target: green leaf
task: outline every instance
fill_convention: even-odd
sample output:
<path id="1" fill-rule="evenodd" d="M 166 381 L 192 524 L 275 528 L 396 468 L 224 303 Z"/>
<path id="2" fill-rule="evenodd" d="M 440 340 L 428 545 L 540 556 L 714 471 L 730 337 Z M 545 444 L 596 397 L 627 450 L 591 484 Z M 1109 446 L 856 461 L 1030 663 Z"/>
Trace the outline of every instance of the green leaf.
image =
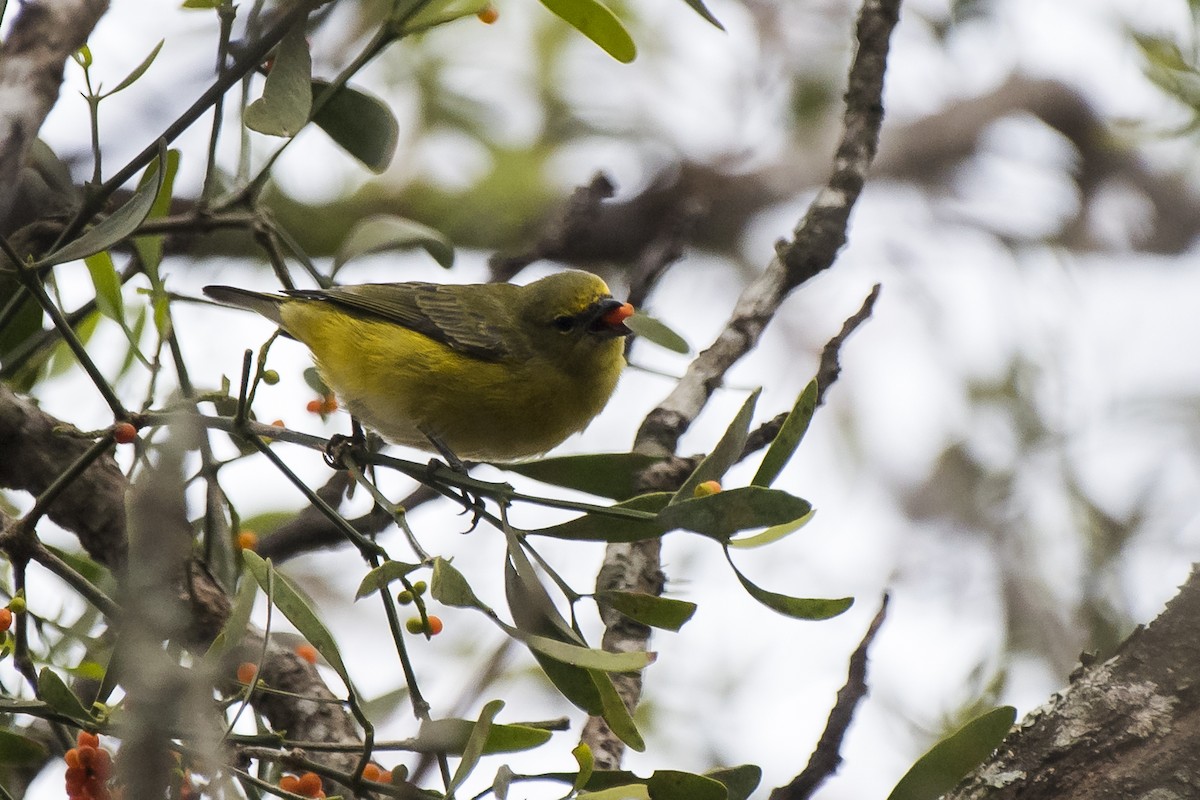
<path id="1" fill-rule="evenodd" d="M 636 335 L 646 340 L 670 351 L 686 355 L 691 354 L 691 349 L 685 339 L 661 321 L 638 309 L 633 315 L 626 319 L 624 324 Z"/>
<path id="2" fill-rule="evenodd" d="M 935 800 L 953 788 L 960 780 L 984 761 L 1001 743 L 1010 730 L 1016 718 L 1016 709 L 1010 706 L 1004 706 L 992 710 L 974 719 L 949 736 L 937 743 L 913 765 L 888 796 L 888 800 Z"/>
<path id="3" fill-rule="evenodd" d="M 636 47 L 630 35 L 618 18 L 609 8 L 597 0 L 540 0 L 548 9 L 587 37 L 621 63 L 631 63 L 636 56 Z"/>
<path id="4" fill-rule="evenodd" d="M 649 593 L 620 591 L 600 591 L 595 596 L 598 602 L 614 609 L 633 620 L 652 627 L 677 631 L 693 616 L 697 608 L 695 603 L 660 597 Z"/>
<path id="5" fill-rule="evenodd" d="M 816 408 L 818 393 L 817 381 L 813 379 L 800 394 L 795 404 L 766 453 L 751 483 L 752 485 L 769 486 L 778 476 L 800 443 L 808 428 Z"/>
<path id="6" fill-rule="evenodd" d="M 473 725 L 454 775 L 450 784 L 447 788 L 447 795 L 452 796 L 457 789 L 463 784 L 477 765 L 484 749 L 494 718 L 504 706 L 504 702 L 500 700 L 493 700 L 486 703 L 480 714 L 478 721 Z"/>
<path id="7" fill-rule="evenodd" d="M 378 591 L 387 591 L 390 583 L 419 569 L 423 565 L 394 561 L 386 561 L 380 566 L 369 571 L 362 580 L 356 592 L 355 601 L 362 599 Z"/>
<path id="8" fill-rule="evenodd" d="M 662 535 L 667 531 L 656 517 L 642 520 L 621 518 L 592 513 L 553 526 L 527 531 L 528 535 L 540 535 L 561 539 L 591 541 L 603 541 L 612 543 L 640 541 Z M 660 512 L 672 498 L 669 493 L 653 493 L 639 496 L 618 504 L 614 508 L 651 512 Z"/>
<path id="9" fill-rule="evenodd" d="M 792 618 L 811 620 L 822 620 L 832 618 L 846 611 L 853 603 L 853 597 L 835 599 L 799 598 L 768 591 L 757 586 L 747 579 L 737 568 L 729 557 L 728 549 L 726 556 L 738 580 L 752 597 L 765 606 Z"/>
<path id="10" fill-rule="evenodd" d="M 700 463 L 671 500 L 671 505 L 694 498 L 695 489 L 699 484 L 709 480 L 720 481 L 731 466 L 741 458 L 747 439 L 755 408 L 761 389 L 756 389 L 749 396 L 721 438 L 706 458 Z"/>
<path id="11" fill-rule="evenodd" d="M 505 594 L 515 624 L 524 633 L 542 635 L 562 641 L 586 646 L 586 642 L 563 617 L 538 577 L 537 571 L 525 553 L 521 542 L 513 531 L 509 530 L 506 534 L 508 552 L 505 564 Z"/>
<path id="12" fill-rule="evenodd" d="M 735 767 L 712 770 L 704 774 L 708 777 L 721 782 L 726 788 L 728 800 L 747 800 L 762 781 L 762 769 L 755 765 L 746 764 Z"/>
<path id="13" fill-rule="evenodd" d="M 563 697 L 577 707 L 593 716 L 601 716 L 603 712 L 603 705 L 591 671 L 570 665 L 543 655 L 531 649 L 531 653 L 547 678 Z"/>
<path id="14" fill-rule="evenodd" d="M 448 606 L 484 609 L 488 607 L 478 599 L 464 576 L 445 559 L 438 557 L 434 559 L 433 571 L 431 581 L 431 596 L 438 601 Z"/>
<path id="15" fill-rule="evenodd" d="M 142 223 L 151 211 L 163 183 L 164 166 L 167 158 L 166 143 L 160 140 L 160 148 L 158 158 L 147 171 L 148 179 L 144 179 L 127 203 L 77 238 L 41 259 L 35 266 L 39 268 L 78 260 L 107 249 L 130 236 Z"/>
<path id="16" fill-rule="evenodd" d="M 147 57 L 124 78 L 116 87 L 109 91 L 102 94 L 102 97 L 109 97 L 127 88 L 140 78 L 152 64 L 161 50 L 165 40 L 160 40 Z"/>
<path id="17" fill-rule="evenodd" d="M 679 528 L 690 530 L 726 543 L 732 534 L 745 529 L 780 525 L 791 523 L 808 515 L 813 510 L 807 501 L 782 491 L 755 486 L 747 486 L 719 492 L 715 494 L 668 505 L 658 515 L 659 522 L 667 530 Z"/>
<path id="18" fill-rule="evenodd" d="M 28 339 L 32 336 L 42 331 L 43 311 L 39 303 L 29 293 L 25 293 L 20 301 L 18 310 L 8 320 L 5 326 L 0 327 L 0 361 L 4 361 L 7 367 L 7 357 Z M 0 309 L 5 309 L 18 290 L 18 285 L 15 280 L 11 280 L 5 275 L 0 275 L 0 297 L 4 297 L 0 304 Z"/>
<path id="19" fill-rule="evenodd" d="M 245 109 L 243 119 L 246 126 L 252 130 L 271 136 L 290 137 L 299 132 L 308 121 L 312 106 L 311 57 L 306 37 L 305 21 L 301 18 L 285 35 L 276 49 L 273 63 L 267 75 L 262 95 Z"/>
<path id="20" fill-rule="evenodd" d="M 591 676 L 598 691 L 603 710 L 601 715 L 613 733 L 632 749 L 638 752 L 645 752 L 645 743 L 630 712 L 615 687 L 610 676 L 601 672 L 592 670 Z"/>
<path id="21" fill-rule="evenodd" d="M 652 800 L 726 800 L 727 792 L 724 784 L 710 777 L 686 772 L 671 770 L 656 770 L 646 782 Z"/>
<path id="22" fill-rule="evenodd" d="M 588 783 L 595 769 L 594 756 L 589 746 L 581 741 L 571 752 L 576 761 L 579 768 L 573 787 L 576 792 L 580 791 Z"/>
<path id="23" fill-rule="evenodd" d="M 147 220 L 165 217 L 170 211 L 173 189 L 173 183 L 178 171 L 181 157 L 179 149 L 170 149 L 166 155 L 166 166 L 161 188 L 146 218 Z M 152 286 L 161 288 L 158 270 L 162 258 L 163 244 L 165 238 L 162 234 L 150 236 L 136 236 L 133 241 L 134 245 L 151 280 Z M 144 173 L 141 181 L 145 182 L 154 176 Z M 159 324 L 160 331 L 165 329 Z"/>
<path id="24" fill-rule="evenodd" d="M 40 766 L 46 762 L 48 754 L 47 748 L 41 743 L 10 731 L 0 730 L 0 765 L 11 766 Z"/>
<path id="25" fill-rule="evenodd" d="M 532 649 L 550 658 L 570 665 L 607 672 L 630 672 L 640 670 L 655 660 L 655 653 L 646 651 L 614 652 L 572 644 L 547 637 L 523 632 L 517 629 L 509 631 Z"/>
<path id="26" fill-rule="evenodd" d="M 185 9 L 216 9 L 221 6 L 224 0 L 184 0 L 182 7 Z"/>
<path id="27" fill-rule="evenodd" d="M 106 250 L 86 257 L 85 263 L 90 274 L 95 292 L 96 309 L 103 315 L 125 327 L 124 303 L 121 291 L 121 284 L 111 257 Z"/>
<path id="28" fill-rule="evenodd" d="M 82 722 L 91 722 L 91 715 L 78 698 L 52 669 L 45 667 L 38 673 L 37 684 L 37 697 L 56 711 L 72 719 Z"/>
<path id="29" fill-rule="evenodd" d="M 246 631 L 254 606 L 257 595 L 258 586 L 255 581 L 243 580 L 240 585 L 229 616 L 218 635 L 214 639 L 206 654 L 211 659 L 215 659 L 228 653 L 240 643 Z"/>
<path id="30" fill-rule="evenodd" d="M 433 753 L 460 754 L 464 752 L 477 725 L 477 721 L 455 718 L 424 721 L 421 725 L 419 733 L 411 748 L 414 752 Z M 506 725 L 493 723 L 488 730 L 480 753 L 485 755 L 525 751 L 536 748 L 550 739 L 553 734 L 549 730 L 522 725 Z"/>
<path id="31" fill-rule="evenodd" d="M 644 783 L 633 783 L 616 786 L 598 791 L 586 791 L 578 793 L 577 800 L 651 800 L 648 788 Z"/>
<path id="32" fill-rule="evenodd" d="M 724 27 L 704 4 L 701 0 L 684 0 L 684 2 L 703 18 L 718 29 L 725 31 Z"/>
<path id="33" fill-rule="evenodd" d="M 358 90 L 343 85 L 313 116 L 313 120 L 333 141 L 375 173 L 382 173 L 391 162 L 399 137 L 399 126 L 389 107 L 385 103 Z M 319 99 L 330 83 L 319 80 L 312 80 L 312 96 Z"/>
<path id="34" fill-rule="evenodd" d="M 334 275 L 348 261 L 360 255 L 384 251 L 409 249 L 422 246 L 443 268 L 450 269 L 454 263 L 455 255 L 452 243 L 437 230 L 405 218 L 386 214 L 368 216 L 356 224 L 346 236 L 334 259 L 333 270 Z"/>
<path id="35" fill-rule="evenodd" d="M 496 465 L 502 468 L 548 484 L 564 487 L 623 502 L 638 492 L 634 485 L 634 479 L 640 472 L 665 459 L 659 456 L 625 452 L 574 455 L 550 458 L 514 464 Z"/>
<path id="36" fill-rule="evenodd" d="M 321 655 L 347 686 L 351 685 L 349 675 L 333 636 L 312 610 L 301 594 L 287 577 L 275 570 L 270 561 L 266 561 L 251 550 L 242 550 L 243 561 L 249 572 L 270 597 L 274 605 Z"/>
<path id="37" fill-rule="evenodd" d="M 745 537 L 728 540 L 728 546 L 743 549 L 751 549 L 767 545 L 782 539 L 803 527 L 815 516 L 815 510 L 810 510 L 807 514 L 790 522 L 769 527 L 760 533 Z"/>

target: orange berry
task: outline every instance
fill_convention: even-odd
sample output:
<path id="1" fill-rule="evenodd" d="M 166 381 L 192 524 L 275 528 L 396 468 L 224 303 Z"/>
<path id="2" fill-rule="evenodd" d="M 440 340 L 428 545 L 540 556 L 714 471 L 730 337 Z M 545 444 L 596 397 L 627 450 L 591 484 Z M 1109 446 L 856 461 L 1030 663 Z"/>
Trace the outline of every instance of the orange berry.
<path id="1" fill-rule="evenodd" d="M 338 410 L 339 407 L 336 398 L 332 395 L 327 395 L 321 403 L 321 414 L 330 414 Z"/>
<path id="2" fill-rule="evenodd" d="M 443 623 L 439 616 L 433 615 L 427 615 L 428 623 L 427 630 L 430 635 L 438 635 L 443 629 Z"/>
<path id="3" fill-rule="evenodd" d="M 77 745 L 81 748 L 88 747 L 95 748 L 99 747 L 99 740 L 96 734 L 81 730 L 77 736 Z"/>
<path id="4" fill-rule="evenodd" d="M 323 794 L 322 783 L 320 776 L 312 772 L 306 772 L 300 777 L 298 785 L 297 793 L 310 797 L 316 798 L 319 794 Z"/>
<path id="5" fill-rule="evenodd" d="M 257 672 L 257 668 L 255 664 L 250 662 L 242 662 L 237 669 L 237 678 L 239 682 L 246 684 L 250 684 L 254 679 Z"/>
<path id="6" fill-rule="evenodd" d="M 131 423 L 126 421 L 117 423 L 113 428 L 112 431 L 114 441 L 119 444 L 127 444 L 131 443 L 137 439 L 137 428 Z"/>
<path id="7" fill-rule="evenodd" d="M 378 778 L 378 782 L 388 784 L 392 784 L 392 772 L 389 770 L 383 770 Z"/>
<path id="8" fill-rule="evenodd" d="M 237 544 L 239 549 L 253 551 L 257 549 L 258 543 L 258 536 L 254 531 L 248 530 L 242 530 L 237 537 Z"/>
<path id="9" fill-rule="evenodd" d="M 491 25 L 497 21 L 499 16 L 499 11 L 492 5 L 490 4 L 478 12 L 477 13 L 477 18 L 485 24 Z"/>
<path id="10" fill-rule="evenodd" d="M 290 774 L 287 774 L 282 776 L 279 782 L 279 787 L 285 791 L 293 793 L 298 793 L 298 790 L 300 781 L 298 777 Z"/>
<path id="11" fill-rule="evenodd" d="M 364 768 L 362 776 L 365 780 L 377 782 L 380 782 L 384 771 L 380 766 L 374 763 L 368 763 Z"/>
<path id="12" fill-rule="evenodd" d="M 306 410 L 311 413 L 318 414 L 322 412 L 323 402 L 321 399 L 315 399 L 309 401 L 306 406 Z"/>
<path id="13" fill-rule="evenodd" d="M 693 494 L 695 498 L 700 498 L 710 496 L 718 493 L 722 491 L 722 486 L 717 480 L 709 480 L 701 483 L 696 486 Z"/>
<path id="14" fill-rule="evenodd" d="M 13 619 L 13 615 L 12 610 L 6 607 L 4 608 L 0 608 L 0 633 L 7 631 L 11 626 Z"/>
<path id="15" fill-rule="evenodd" d="M 96 750 L 96 757 L 93 769 L 94 773 L 98 780 L 104 781 L 111 777 L 112 773 L 112 763 L 111 754 L 105 749 L 101 748 Z"/>
<path id="16" fill-rule="evenodd" d="M 69 769 L 78 769 L 81 765 L 79 755 L 79 751 L 75 748 L 70 748 L 64 755 L 64 761 Z"/>
<path id="17" fill-rule="evenodd" d="M 310 664 L 316 664 L 318 659 L 318 652 L 314 646 L 307 643 L 299 644 L 295 649 L 296 655 Z"/>

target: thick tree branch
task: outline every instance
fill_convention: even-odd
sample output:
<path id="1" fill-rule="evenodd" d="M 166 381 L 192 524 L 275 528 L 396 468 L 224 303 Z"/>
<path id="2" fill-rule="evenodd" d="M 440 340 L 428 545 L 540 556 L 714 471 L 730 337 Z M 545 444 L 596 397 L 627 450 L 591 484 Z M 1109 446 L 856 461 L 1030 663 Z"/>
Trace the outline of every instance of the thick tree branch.
<path id="1" fill-rule="evenodd" d="M 35 0 L 23 3 L 0 53 L 0 230 L 5 229 L 20 187 L 20 177 L 29 148 L 58 97 L 67 59 L 85 43 L 96 23 L 108 8 L 108 0 Z"/>
<path id="2" fill-rule="evenodd" d="M 1189 579 L 1155 622 L 1134 632 L 1109 660 L 1078 669 L 1070 686 L 1018 724 L 994 756 L 949 794 L 944 800 L 1126 800 L 1130 798 L 1194 798 L 1200 782 L 1200 630 L 1200 569 L 1195 568 Z"/>
<path id="3" fill-rule="evenodd" d="M 833 174 L 812 203 L 792 242 L 780 242 L 776 256 L 764 271 L 743 293 L 717 341 L 693 361 L 674 391 L 647 417 L 637 435 L 635 449 L 641 452 L 672 455 L 680 439 L 732 365 L 754 347 L 786 296 L 804 281 L 832 265 L 845 239 L 846 226 L 875 152 L 882 118 L 882 94 L 890 34 L 898 20 L 900 0 L 865 0 L 857 27 L 858 50 L 849 72 L 843 135 L 836 154 Z M 660 566 L 660 540 L 650 540 L 628 544 L 609 544 L 597 581 L 597 589 L 661 593 L 664 581 Z M 617 768 L 625 747 L 600 719 L 591 718 L 582 737 L 592 750 L 599 768 Z M 630 620 L 608 620 L 602 643 L 607 650 L 619 651 L 646 650 L 650 630 Z M 635 707 L 641 695 L 641 675 L 614 675 L 614 682 L 627 706 Z"/>

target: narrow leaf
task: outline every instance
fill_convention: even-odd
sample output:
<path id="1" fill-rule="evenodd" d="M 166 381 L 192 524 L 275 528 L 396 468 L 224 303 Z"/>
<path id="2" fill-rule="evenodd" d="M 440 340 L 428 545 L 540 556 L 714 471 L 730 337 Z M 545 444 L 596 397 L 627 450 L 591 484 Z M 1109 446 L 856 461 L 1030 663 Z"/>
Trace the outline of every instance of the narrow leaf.
<path id="1" fill-rule="evenodd" d="M 631 783 L 597 791 L 587 791 L 579 793 L 578 800 L 651 800 L 648 787 L 643 783 Z"/>
<path id="2" fill-rule="evenodd" d="M 703 18 L 718 29 L 725 31 L 723 26 L 705 5 L 701 0 L 684 0 L 684 2 Z"/>
<path id="3" fill-rule="evenodd" d="M 558 610 L 539 578 L 536 570 L 525 553 L 520 541 L 512 531 L 506 531 L 508 551 L 505 567 L 505 593 L 514 623 L 524 632 L 585 646 L 586 642 L 570 625 Z"/>
<path id="4" fill-rule="evenodd" d="M 358 256 L 370 253 L 423 247 L 440 266 L 449 269 L 454 263 L 455 254 L 452 243 L 437 230 L 406 218 L 385 214 L 371 215 L 357 223 L 346 236 L 334 259 L 333 270 L 335 274 L 345 263 Z"/>
<path id="5" fill-rule="evenodd" d="M 673 770 L 656 770 L 647 781 L 647 786 L 653 800 L 726 800 L 727 792 L 724 784 L 712 778 L 697 774 Z"/>
<path id="6" fill-rule="evenodd" d="M 448 606 L 486 609 L 486 605 L 480 601 L 471 588 L 465 577 L 445 559 L 438 557 L 434 560 L 433 574 L 431 580 L 431 596 L 438 601 Z"/>
<path id="7" fill-rule="evenodd" d="M 694 614 L 697 608 L 695 603 L 666 598 L 642 592 L 610 591 L 596 592 L 597 601 L 618 611 L 629 618 L 646 625 L 657 628 L 678 631 Z"/>
<path id="8" fill-rule="evenodd" d="M 178 149 L 167 150 L 164 174 L 161 187 L 148 215 L 147 220 L 165 217 L 170 211 L 173 189 L 173 183 L 178 171 L 181 155 Z M 161 284 L 158 271 L 162 256 L 164 238 L 162 234 L 149 236 L 136 236 L 133 241 L 135 247 L 151 280 L 152 286 L 159 288 Z M 143 174 L 142 181 L 144 182 L 154 176 Z"/>
<path id="9" fill-rule="evenodd" d="M 457 754 L 463 753 L 477 724 L 474 720 L 448 718 L 422 722 L 419 734 L 410 749 L 415 752 Z M 505 725 L 492 723 L 482 749 L 482 754 L 492 754 L 518 752 L 536 748 L 550 739 L 553 734 L 549 730 L 521 725 Z"/>
<path id="10" fill-rule="evenodd" d="M 638 336 L 670 351 L 686 355 L 691 353 L 691 349 L 685 339 L 664 323 L 639 309 L 625 321 L 625 325 Z"/>
<path id="11" fill-rule="evenodd" d="M 462 755 L 452 780 L 447 789 L 447 795 L 452 796 L 457 789 L 463 784 L 477 765 L 484 749 L 494 718 L 504 706 L 504 702 L 500 700 L 492 700 L 487 703 L 481 711 L 478 721 L 473 725 Z"/>
<path id="12" fill-rule="evenodd" d="M 40 766 L 45 763 L 48 752 L 46 747 L 39 742 L 10 731 L 0 730 L 0 765 L 9 766 Z"/>
<path id="13" fill-rule="evenodd" d="M 497 465 L 502 468 L 548 484 L 568 488 L 619 501 L 626 501 L 637 493 L 633 481 L 639 473 L 664 459 L 659 456 L 628 452 L 572 455 L 513 464 Z"/>
<path id="14" fill-rule="evenodd" d="M 91 721 L 91 716 L 78 698 L 67 686 L 54 670 L 47 667 L 38 672 L 37 683 L 37 697 L 55 710 L 72 719 L 82 722 Z"/>
<path id="15" fill-rule="evenodd" d="M 769 486 L 778 476 L 800 443 L 808 428 L 816 408 L 818 393 L 817 381 L 813 379 L 800 394 L 795 404 L 763 458 L 759 468 L 751 482 L 752 485 Z"/>
<path id="16" fill-rule="evenodd" d="M 152 64 L 161 50 L 165 40 L 160 40 L 147 57 L 124 78 L 116 87 L 102 95 L 104 97 L 109 97 L 127 88 L 140 78 Z"/>
<path id="17" fill-rule="evenodd" d="M 592 775 L 595 767 L 594 756 L 589 746 L 581 741 L 571 752 L 576 761 L 579 768 L 578 773 L 573 785 L 574 790 L 578 792 L 586 786 Z"/>
<path id="18" fill-rule="evenodd" d="M 640 541 L 662 535 L 667 531 L 656 517 L 642 520 L 619 518 L 594 513 L 584 515 L 560 524 L 528 531 L 528 535 L 540 535 L 561 539 L 591 541 L 603 541 L 614 543 Z M 614 508 L 651 512 L 660 512 L 672 498 L 669 493 L 654 493 L 639 496 L 618 504 Z"/>
<path id="19" fill-rule="evenodd" d="M 822 620 L 832 618 L 846 611 L 853 603 L 853 598 L 827 599 L 799 598 L 768 591 L 754 584 L 740 572 L 729 557 L 728 549 L 726 556 L 738 580 L 752 597 L 765 606 L 780 613 L 793 618 L 811 620 Z"/>
<path id="20" fill-rule="evenodd" d="M 350 684 L 349 675 L 333 636 L 313 611 L 301 594 L 287 577 L 275 570 L 271 562 L 264 560 L 251 550 L 242 550 L 243 561 L 248 570 L 265 592 L 270 584 L 273 603 L 296 628 L 299 633 L 320 653 L 349 688 Z"/>
<path id="21" fill-rule="evenodd" d="M 39 268 L 78 260 L 107 249 L 131 235 L 148 215 L 162 186 L 166 153 L 165 143 L 160 140 L 160 150 L 158 158 L 147 172 L 152 178 L 145 181 L 137 188 L 128 202 L 109 216 L 58 250 L 47 255 L 34 266 Z"/>
<path id="22" fill-rule="evenodd" d="M 769 527 L 760 533 L 745 537 L 732 539 L 727 543 L 730 547 L 742 549 L 751 549 L 767 545 L 782 539 L 803 527 L 815 516 L 815 510 L 810 510 L 807 514 L 790 522 Z"/>
<path id="23" fill-rule="evenodd" d="M 705 775 L 724 784 L 727 792 L 728 800 L 747 800 L 759 785 L 762 777 L 762 768 L 755 765 L 746 764 L 735 767 L 719 769 L 708 771 Z"/>
<path id="24" fill-rule="evenodd" d="M 606 6 L 597 0 L 540 0 L 547 8 L 586 36 L 617 60 L 623 63 L 631 63 L 636 56 L 636 47 L 631 36 L 614 13 Z"/>
<path id="25" fill-rule="evenodd" d="M 378 591 L 387 591 L 390 583 L 421 568 L 421 564 L 413 564 L 396 561 L 387 561 L 368 572 L 361 581 L 355 596 L 355 600 L 362 599 Z"/>
<path id="26" fill-rule="evenodd" d="M 543 655 L 535 650 L 530 651 L 547 678 L 563 697 L 580 709 L 593 716 L 602 716 L 604 708 L 591 671 L 570 665 Z"/>
<path id="27" fill-rule="evenodd" d="M 256 581 L 243 580 L 240 585 L 230 613 L 221 631 L 214 640 L 207 652 L 207 657 L 215 659 L 229 652 L 241 642 L 249 622 L 257 595 L 258 586 Z"/>
<path id="28" fill-rule="evenodd" d="M 688 500 L 694 497 L 695 489 L 699 484 L 709 480 L 720 481 L 731 466 L 741 458 L 748 436 L 750 425 L 761 389 L 755 389 L 746 400 L 720 440 L 709 454 L 699 465 L 671 500 L 672 504 Z"/>
<path id="29" fill-rule="evenodd" d="M 955 786 L 966 775 L 978 766 L 999 746 L 1010 730 L 1016 718 L 1016 709 L 1010 706 L 1003 706 L 992 710 L 970 721 L 954 733 L 937 743 L 913 765 L 888 796 L 888 800 L 936 800 Z"/>
<path id="30" fill-rule="evenodd" d="M 669 505 L 658 514 L 659 521 L 666 530 L 680 528 L 693 531 L 725 542 L 739 530 L 788 524 L 808 515 L 813 508 L 807 501 L 782 491 L 755 486 L 747 486 L 719 492 L 715 494 Z"/>
<path id="31" fill-rule="evenodd" d="M 390 164 L 399 139 L 399 126 L 389 107 L 381 101 L 358 90 L 343 85 L 313 116 L 313 121 L 339 146 L 375 173 L 382 173 Z M 317 99 L 330 86 L 326 81 L 312 80 L 312 95 Z"/>
<path id="32" fill-rule="evenodd" d="M 527 634 L 514 629 L 515 635 L 529 647 L 553 659 L 570 665 L 608 672 L 630 672 L 640 670 L 655 660 L 655 653 L 646 651 L 614 652 L 580 646 L 537 635 Z"/>
<path id="33" fill-rule="evenodd" d="M 85 260 L 95 291 L 96 308 L 106 317 L 127 328 L 124 313 L 124 303 L 121 291 L 121 284 L 111 257 L 106 250 L 89 256 Z"/>
<path id="34" fill-rule="evenodd" d="M 308 121 L 312 106 L 311 57 L 306 37 L 304 21 L 300 19 L 285 35 L 276 49 L 275 56 L 265 82 L 262 95 L 245 109 L 243 120 L 249 129 L 271 136 L 290 137 L 299 132 Z"/>
<path id="35" fill-rule="evenodd" d="M 598 671 L 592 671 L 591 675 L 599 694 L 603 709 L 602 716 L 609 727 L 624 743 L 637 752 L 645 752 L 645 743 L 632 716 L 614 685 L 610 676 Z"/>

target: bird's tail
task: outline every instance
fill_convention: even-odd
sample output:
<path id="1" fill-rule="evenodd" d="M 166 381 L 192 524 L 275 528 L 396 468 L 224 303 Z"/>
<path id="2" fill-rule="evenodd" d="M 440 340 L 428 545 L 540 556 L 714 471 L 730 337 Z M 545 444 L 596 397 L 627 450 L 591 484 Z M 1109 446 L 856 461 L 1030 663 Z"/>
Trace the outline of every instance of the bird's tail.
<path id="1" fill-rule="evenodd" d="M 269 319 L 277 324 L 282 325 L 280 313 L 280 305 L 285 298 L 279 295 L 257 292 L 235 287 L 219 285 L 211 285 L 203 287 L 203 293 L 213 300 L 222 304 L 245 309 L 253 311 Z"/>

